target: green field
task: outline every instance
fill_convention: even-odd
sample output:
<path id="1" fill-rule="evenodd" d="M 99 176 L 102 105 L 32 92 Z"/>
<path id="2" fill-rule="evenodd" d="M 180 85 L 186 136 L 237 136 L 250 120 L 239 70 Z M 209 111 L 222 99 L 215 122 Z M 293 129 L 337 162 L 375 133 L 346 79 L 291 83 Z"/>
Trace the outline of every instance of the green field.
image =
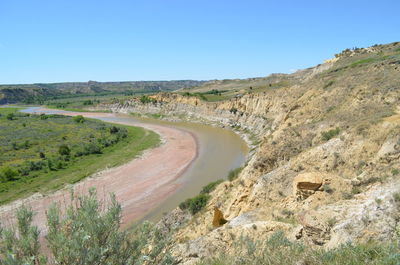
<path id="1" fill-rule="evenodd" d="M 19 198 L 24 197 L 36 192 L 44 193 L 61 188 L 66 184 L 77 182 L 83 178 L 103 169 L 125 163 L 139 154 L 143 150 L 156 146 L 159 142 L 159 137 L 156 133 L 136 127 L 109 124 L 97 120 L 56 115 L 31 115 L 17 112 L 17 108 L 0 108 L 0 205 Z"/>

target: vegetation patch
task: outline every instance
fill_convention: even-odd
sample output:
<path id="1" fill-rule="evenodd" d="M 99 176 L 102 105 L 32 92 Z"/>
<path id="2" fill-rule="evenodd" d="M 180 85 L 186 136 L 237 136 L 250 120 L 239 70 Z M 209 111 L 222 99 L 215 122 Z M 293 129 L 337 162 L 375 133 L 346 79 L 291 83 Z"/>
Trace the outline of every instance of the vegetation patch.
<path id="1" fill-rule="evenodd" d="M 238 168 L 231 170 L 228 175 L 228 180 L 231 181 L 236 180 L 234 179 L 238 178 L 239 175 L 243 169 L 243 167 L 238 167 Z"/>
<path id="2" fill-rule="evenodd" d="M 197 265 L 238 265 L 267 264 L 283 264 L 287 265 L 304 264 L 312 265 L 367 264 L 371 265 L 386 264 L 398 264 L 399 258 L 399 241 L 394 240 L 386 243 L 372 241 L 360 244 L 346 243 L 337 248 L 328 250 L 321 248 L 322 249 L 311 248 L 301 243 L 288 241 L 283 232 L 279 231 L 273 234 L 267 241 L 254 241 L 247 237 L 241 237 L 236 244 L 233 254 L 229 254 L 225 252 L 221 252 L 215 256 L 207 258 Z"/>
<path id="3" fill-rule="evenodd" d="M 158 135 L 152 132 L 148 132 L 141 128 L 120 125 L 116 126 L 99 121 L 85 118 L 81 116 L 70 117 L 58 115 L 32 115 L 16 112 L 18 109 L 0 108 L 0 171 L 0 204 L 37 192 L 45 192 L 60 188 L 65 184 L 77 182 L 83 178 L 103 169 L 125 163 L 147 148 L 157 145 L 159 141 Z M 10 113 L 13 114 L 13 120 L 7 119 Z"/>
<path id="4" fill-rule="evenodd" d="M 330 81 L 324 85 L 323 89 L 327 89 L 328 88 L 334 84 L 334 81 L 332 80 Z"/>
<path id="5" fill-rule="evenodd" d="M 189 212 L 193 215 L 197 213 L 203 209 L 207 204 L 210 198 L 210 195 L 208 194 L 200 194 L 195 197 L 191 198 L 190 198 L 183 202 L 179 204 L 179 208 L 182 210 L 189 210 Z"/>
<path id="6" fill-rule="evenodd" d="M 328 131 L 323 132 L 321 133 L 323 141 L 327 141 L 335 137 L 336 136 L 340 133 L 340 128 L 337 127 L 336 129 L 332 129 Z"/>
<path id="7" fill-rule="evenodd" d="M 120 230 L 122 207 L 111 194 L 111 202 L 107 205 L 102 205 L 97 198 L 95 190 L 91 190 L 87 196 L 76 198 L 72 197 L 72 203 L 67 208 L 65 213 L 60 212 L 60 205 L 54 204 L 47 210 L 47 230 L 46 243 L 48 247 L 47 254 L 51 253 L 51 260 L 47 259 L 46 255 L 40 251 L 39 234 L 38 228 L 32 224 L 33 211 L 23 206 L 17 210 L 17 229 L 8 228 L 0 229 L 0 264 L 31 265 L 62 264 L 124 264 L 128 265 L 145 264 L 176 264 L 168 252 L 163 251 L 164 247 L 170 243 L 170 238 L 164 235 L 151 224 L 145 222 L 128 231 Z"/>
<path id="8" fill-rule="evenodd" d="M 354 62 L 350 64 L 350 67 L 354 67 L 365 64 L 374 62 L 378 59 L 374 58 L 365 58 L 367 59 L 362 59 Z"/>
<path id="9" fill-rule="evenodd" d="M 207 194 L 213 191 L 219 184 L 223 182 L 222 178 L 221 180 L 220 178 L 219 180 L 212 182 L 203 187 L 201 191 L 200 190 L 200 194 Z"/>
<path id="10" fill-rule="evenodd" d="M 141 100 L 139 101 L 143 104 L 152 103 L 157 103 L 157 100 L 146 95 L 142 95 L 139 100 Z"/>

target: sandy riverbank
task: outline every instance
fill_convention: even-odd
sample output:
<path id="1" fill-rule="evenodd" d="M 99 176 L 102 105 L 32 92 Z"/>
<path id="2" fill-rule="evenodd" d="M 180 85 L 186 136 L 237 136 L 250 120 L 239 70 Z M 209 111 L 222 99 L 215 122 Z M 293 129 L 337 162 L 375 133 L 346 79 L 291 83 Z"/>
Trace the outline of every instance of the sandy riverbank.
<path id="1" fill-rule="evenodd" d="M 73 186 L 74 192 L 77 196 L 86 193 L 90 187 L 96 187 L 100 199 L 107 199 L 110 192 L 114 193 L 122 206 L 123 212 L 122 220 L 123 226 L 127 226 L 133 221 L 143 216 L 150 210 L 156 207 L 179 188 L 181 184 L 174 181 L 188 168 L 197 155 L 198 148 L 196 138 L 192 133 L 179 129 L 161 125 L 151 124 L 136 122 L 116 122 L 120 124 L 139 126 L 154 131 L 160 135 L 162 139 L 162 144 L 155 148 L 146 151 L 139 157 L 126 164 L 111 169 L 105 170 L 83 180 Z M 46 220 L 46 209 L 54 202 L 59 203 L 62 208 L 69 203 L 70 189 L 66 188 L 46 196 L 36 195 L 0 207 L 0 220 L 6 225 L 12 222 L 15 209 L 22 204 L 30 206 L 35 212 L 34 223 L 42 231 L 42 235 L 46 232 L 45 228 Z M 107 113 L 77 113 L 71 112 L 63 113 L 58 114 L 75 115 L 81 115 L 92 118 L 112 118 L 115 114 Z"/>

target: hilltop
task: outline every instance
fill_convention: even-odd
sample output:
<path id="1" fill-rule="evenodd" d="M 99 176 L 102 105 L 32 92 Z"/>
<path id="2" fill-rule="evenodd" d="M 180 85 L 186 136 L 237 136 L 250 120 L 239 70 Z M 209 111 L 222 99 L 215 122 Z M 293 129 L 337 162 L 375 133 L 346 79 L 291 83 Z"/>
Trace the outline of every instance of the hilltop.
<path id="1" fill-rule="evenodd" d="M 49 83 L 4 85 L 0 85 L 0 104 L 15 103 L 42 103 L 46 100 L 61 98 L 70 98 L 82 96 L 107 95 L 114 95 L 118 94 L 131 95 L 139 93 L 144 93 L 166 91 L 171 91 L 200 85 L 204 83 L 204 81 L 185 80 L 178 80 L 176 81 L 154 81 L 110 82 L 98 82 L 94 81 L 82 82 L 58 83 Z"/>

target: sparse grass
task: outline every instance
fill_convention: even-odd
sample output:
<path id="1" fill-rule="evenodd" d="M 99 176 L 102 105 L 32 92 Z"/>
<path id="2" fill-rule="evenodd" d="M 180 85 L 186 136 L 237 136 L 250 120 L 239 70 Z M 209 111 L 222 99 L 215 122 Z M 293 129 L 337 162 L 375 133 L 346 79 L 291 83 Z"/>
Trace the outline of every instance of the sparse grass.
<path id="1" fill-rule="evenodd" d="M 328 185 L 329 184 L 324 184 L 323 186 L 323 190 L 329 194 L 332 194 L 334 191 L 335 190 Z"/>
<path id="2" fill-rule="evenodd" d="M 334 81 L 332 80 L 330 81 L 324 85 L 323 89 L 327 89 L 328 88 L 334 84 Z"/>
<path id="3" fill-rule="evenodd" d="M 399 258 L 398 250 L 400 246 L 398 242 L 394 241 L 385 243 L 371 241 L 371 242 L 360 244 L 347 243 L 342 245 L 337 248 L 328 250 L 322 249 L 316 249 L 297 242 L 292 242 L 287 239 L 282 232 L 276 232 L 267 241 L 255 241 L 245 237 L 240 238 L 232 254 L 225 252 L 221 252 L 213 257 L 208 257 L 197 264 L 200 265 L 254 265 L 258 264 L 273 265 L 281 264 L 290 265 L 300 264 L 315 265 L 340 265 L 345 264 L 350 265 L 367 264 L 365 265 L 392 264 L 398 264 Z"/>
<path id="4" fill-rule="evenodd" d="M 294 216 L 294 212 L 290 210 L 286 209 L 283 209 L 281 212 L 281 214 L 284 216 L 277 216 L 275 219 L 276 221 L 281 222 L 292 224 L 296 224 L 297 222 L 297 221 Z"/>
<path id="5" fill-rule="evenodd" d="M 393 194 L 393 197 L 394 201 L 400 205 L 400 192 L 397 192 Z"/>
<path id="6" fill-rule="evenodd" d="M 353 187 L 351 191 L 351 193 L 354 195 L 359 194 L 363 191 L 358 187 Z"/>
<path id="7" fill-rule="evenodd" d="M 353 199 L 354 198 L 354 194 L 346 192 L 342 192 L 342 195 L 343 199 L 348 200 Z"/>
<path id="8" fill-rule="evenodd" d="M 335 137 L 336 136 L 340 133 L 340 128 L 337 127 L 336 129 L 332 129 L 328 131 L 323 132 L 321 133 L 323 141 L 327 141 Z"/>
<path id="9" fill-rule="evenodd" d="M 335 226 L 335 224 L 339 221 L 337 219 L 333 217 L 334 218 L 329 218 L 327 221 L 328 226 L 331 228 Z"/>
<path id="10" fill-rule="evenodd" d="M 161 119 L 165 116 L 163 114 L 157 113 L 153 113 L 155 114 L 150 114 L 151 117 L 155 119 Z"/>
<path id="11" fill-rule="evenodd" d="M 374 58 L 365 58 L 367 59 L 362 59 L 354 62 L 350 64 L 350 67 L 354 67 L 365 64 L 374 62 L 378 59 Z"/>

